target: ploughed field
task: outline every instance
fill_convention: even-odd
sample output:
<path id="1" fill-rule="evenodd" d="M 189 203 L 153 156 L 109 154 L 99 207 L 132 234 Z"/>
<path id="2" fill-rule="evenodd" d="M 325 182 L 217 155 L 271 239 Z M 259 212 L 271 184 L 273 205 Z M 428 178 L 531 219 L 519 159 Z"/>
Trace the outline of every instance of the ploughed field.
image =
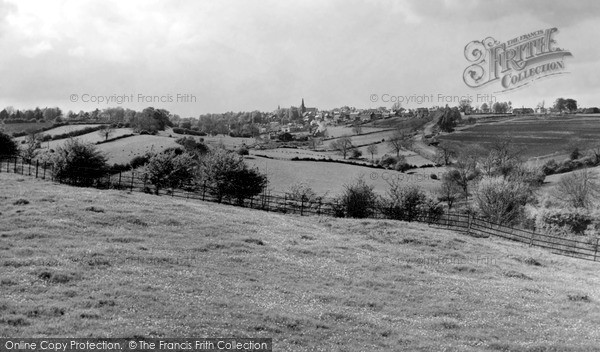
<path id="1" fill-rule="evenodd" d="M 447 140 L 459 146 L 478 145 L 488 148 L 494 139 L 507 135 L 511 136 L 515 145 L 522 147 L 524 158 L 549 157 L 559 157 L 567 154 L 569 145 L 574 139 L 580 140 L 583 145 L 600 141 L 600 114 L 595 115 L 537 116 L 538 115 L 518 117 L 508 120 L 485 123 L 485 120 L 480 120 L 477 124 L 455 132 L 441 136 L 439 140 Z"/>

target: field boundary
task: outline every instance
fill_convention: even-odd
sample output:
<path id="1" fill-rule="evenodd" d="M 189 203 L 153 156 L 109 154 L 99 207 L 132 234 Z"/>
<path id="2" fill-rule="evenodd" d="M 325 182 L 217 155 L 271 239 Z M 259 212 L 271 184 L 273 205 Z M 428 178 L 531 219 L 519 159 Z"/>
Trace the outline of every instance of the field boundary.
<path id="1" fill-rule="evenodd" d="M 107 174 L 101 177 L 92 179 L 82 176 L 77 180 L 79 185 L 101 189 L 112 189 L 144 193 L 227 204 L 259 210 L 305 216 L 312 215 L 338 217 L 344 217 L 344 210 L 341 204 L 333 199 L 319 198 L 314 199 L 294 198 L 286 193 L 268 191 L 250 198 L 227 198 L 204 184 L 190 185 L 181 189 L 158 189 L 148 182 L 143 173 L 134 171 L 129 173 Z M 380 208 L 370 214 L 367 218 L 410 221 L 425 223 L 432 227 L 459 231 L 471 236 L 486 238 L 492 236 L 522 243 L 531 247 L 536 247 L 548 250 L 552 253 L 595 262 L 600 261 L 598 237 L 591 241 L 582 241 L 540 233 L 534 231 L 497 224 L 469 214 L 454 213 L 432 214 L 396 214 L 396 216 L 387 216 Z M 0 173 L 13 173 L 58 182 L 54 177 L 52 164 L 36 162 L 30 164 L 21 158 L 0 158 Z M 83 175 L 90 170 L 81 170 Z"/>

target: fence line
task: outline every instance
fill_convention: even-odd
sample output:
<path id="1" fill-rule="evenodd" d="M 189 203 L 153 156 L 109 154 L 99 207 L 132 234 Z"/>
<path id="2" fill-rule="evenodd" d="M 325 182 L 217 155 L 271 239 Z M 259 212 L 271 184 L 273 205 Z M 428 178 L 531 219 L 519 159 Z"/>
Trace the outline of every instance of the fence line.
<path id="1" fill-rule="evenodd" d="M 102 189 L 115 189 L 148 193 L 165 196 L 222 203 L 267 211 L 302 215 L 300 216 L 317 215 L 337 217 L 344 216 L 342 207 L 334 201 L 321 198 L 315 200 L 303 199 L 292 199 L 285 193 L 267 191 L 254 197 L 237 199 L 221 196 L 213 189 L 204 184 L 186 186 L 181 189 L 155 189 L 141 173 L 132 171 L 127 173 L 109 174 L 95 178 L 91 178 L 83 176 L 75 180 L 80 185 Z M 435 217 L 430 214 L 419 214 L 411 220 L 426 223 L 432 227 L 456 230 L 477 237 L 488 237 L 493 236 L 519 242 L 529 246 L 546 249 L 555 254 L 564 255 L 579 259 L 594 261 L 600 261 L 599 248 L 599 238 L 587 242 L 545 234 L 495 223 L 469 214 L 453 213 L 448 212 Z M 0 159 L 0 172 L 15 173 L 55 181 L 52 165 L 37 161 L 33 164 L 19 158 Z M 395 219 L 378 210 L 370 214 L 369 218 L 388 219 Z M 90 171 L 81 169 L 83 175 Z M 402 220 L 402 216 L 395 218 Z"/>

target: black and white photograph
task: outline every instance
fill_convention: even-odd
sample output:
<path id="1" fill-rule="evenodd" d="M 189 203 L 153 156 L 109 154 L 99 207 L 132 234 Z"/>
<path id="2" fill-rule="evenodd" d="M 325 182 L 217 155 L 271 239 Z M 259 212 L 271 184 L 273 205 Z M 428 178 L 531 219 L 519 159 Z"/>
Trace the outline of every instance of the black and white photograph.
<path id="1" fill-rule="evenodd" d="M 600 351 L 600 17 L 600 2 L 591 0 L 39 0 L 0 0 L 0 352 L 305 351 L 504 351 L 509 352 Z"/>

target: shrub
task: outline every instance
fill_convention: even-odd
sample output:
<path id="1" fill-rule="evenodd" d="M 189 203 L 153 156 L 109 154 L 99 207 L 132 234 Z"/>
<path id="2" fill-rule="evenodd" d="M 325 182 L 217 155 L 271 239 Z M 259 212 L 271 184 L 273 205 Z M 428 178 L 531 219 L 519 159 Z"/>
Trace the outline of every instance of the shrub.
<path id="1" fill-rule="evenodd" d="M 410 165 L 407 163 L 406 162 L 404 158 L 403 160 L 398 160 L 394 167 L 394 170 L 398 171 L 403 172 L 409 169 L 410 169 Z"/>
<path id="2" fill-rule="evenodd" d="M 443 213 L 443 209 L 439 204 L 428 198 L 426 194 L 415 185 L 404 186 L 397 180 L 389 181 L 390 187 L 382 204 L 382 212 L 388 217 L 392 219 L 408 221 L 414 221 L 425 218 L 431 220 L 437 219 Z"/>
<path id="3" fill-rule="evenodd" d="M 344 193 L 336 200 L 339 207 L 336 211 L 337 215 L 341 215 L 354 218 L 365 218 L 372 216 L 378 205 L 378 198 L 374 191 L 374 187 L 365 182 L 364 178 L 360 177 L 354 184 L 346 185 L 344 187 Z"/>
<path id="4" fill-rule="evenodd" d="M 296 183 L 289 188 L 285 195 L 286 195 L 287 202 L 286 206 L 290 206 L 296 210 L 301 208 L 306 209 L 317 209 L 321 204 L 324 196 L 318 196 L 314 191 L 308 184 L 304 183 Z"/>
<path id="5" fill-rule="evenodd" d="M 435 180 L 439 179 L 438 178 L 437 174 L 433 173 L 430 175 L 431 180 L 432 179 Z"/>
<path id="6" fill-rule="evenodd" d="M 150 133 L 146 130 L 142 130 L 138 133 L 141 135 L 149 135 Z"/>
<path id="7" fill-rule="evenodd" d="M 243 146 L 241 147 L 237 150 L 237 154 L 241 156 L 249 155 L 249 151 L 247 147 Z"/>
<path id="8" fill-rule="evenodd" d="M 362 156 L 362 152 L 358 149 L 357 150 L 356 148 L 351 151 L 351 158 L 356 159 L 360 158 Z"/>
<path id="9" fill-rule="evenodd" d="M 218 149 L 213 152 L 208 154 L 202 161 L 201 170 L 201 177 L 208 187 L 209 193 L 213 195 L 219 203 L 224 199 L 234 199 L 239 205 L 243 204 L 244 199 L 252 197 L 261 193 L 266 185 L 266 177 L 254 169 L 249 169 L 244 162 L 242 157 L 234 153 L 229 152 L 223 149 Z"/>
<path id="10" fill-rule="evenodd" d="M 129 164 L 130 164 L 131 169 L 136 169 L 148 163 L 150 157 L 147 155 L 143 155 L 145 156 L 137 156 L 132 159 Z"/>
<path id="11" fill-rule="evenodd" d="M 506 225 L 512 225 L 517 223 L 524 218 L 525 211 L 524 207 L 530 196 L 530 189 L 525 183 L 518 181 L 512 181 L 500 176 L 498 177 L 484 177 L 479 183 L 475 192 L 475 204 L 479 214 L 484 218 L 493 222 Z"/>
<path id="12" fill-rule="evenodd" d="M 551 175 L 555 173 L 558 168 L 558 166 L 557 162 L 553 159 L 549 160 L 542 166 L 542 171 L 544 175 Z"/>
<path id="13" fill-rule="evenodd" d="M 149 159 L 144 170 L 144 176 L 154 187 L 155 194 L 159 194 L 160 189 L 165 188 L 179 188 L 194 181 L 196 175 L 195 168 L 196 164 L 191 155 L 184 153 L 178 155 L 173 151 L 169 151 L 152 155 Z"/>
<path id="14" fill-rule="evenodd" d="M 54 165 L 53 170 L 54 178 L 60 182 L 64 182 L 80 186 L 89 186 L 93 184 L 96 179 L 102 177 L 108 169 L 107 160 L 106 156 L 96 149 L 94 145 L 83 143 L 76 139 L 70 139 L 62 146 L 58 147 L 51 160 Z"/>
<path id="15" fill-rule="evenodd" d="M 12 138 L 12 137 L 2 131 L 0 131 L 0 158 L 5 157 L 12 157 L 18 155 L 19 151 L 19 148 L 17 144 Z"/>
<path id="16" fill-rule="evenodd" d="M 557 228 L 577 235 L 583 235 L 589 225 L 593 224 L 593 219 L 587 212 L 579 210 L 568 210 L 557 208 L 551 210 L 547 210 L 541 213 L 536 223 L 537 226 L 555 233 Z"/>

